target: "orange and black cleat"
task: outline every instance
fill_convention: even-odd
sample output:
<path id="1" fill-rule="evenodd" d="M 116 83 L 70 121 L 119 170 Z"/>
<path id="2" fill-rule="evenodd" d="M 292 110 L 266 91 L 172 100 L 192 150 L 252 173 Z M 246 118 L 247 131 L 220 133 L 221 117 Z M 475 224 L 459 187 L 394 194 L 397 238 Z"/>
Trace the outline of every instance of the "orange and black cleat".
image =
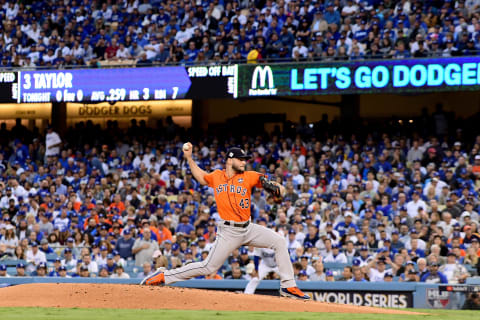
<path id="1" fill-rule="evenodd" d="M 304 300 L 309 300 L 310 298 L 309 296 L 304 293 L 297 287 L 292 287 L 288 288 L 281 288 L 280 291 L 280 295 L 286 297 L 287 297 Z"/>
<path id="2" fill-rule="evenodd" d="M 165 269 L 163 268 L 159 268 L 156 272 L 144 278 L 140 284 L 141 285 L 153 286 L 158 285 L 164 285 L 165 283 L 165 278 L 164 273 Z"/>

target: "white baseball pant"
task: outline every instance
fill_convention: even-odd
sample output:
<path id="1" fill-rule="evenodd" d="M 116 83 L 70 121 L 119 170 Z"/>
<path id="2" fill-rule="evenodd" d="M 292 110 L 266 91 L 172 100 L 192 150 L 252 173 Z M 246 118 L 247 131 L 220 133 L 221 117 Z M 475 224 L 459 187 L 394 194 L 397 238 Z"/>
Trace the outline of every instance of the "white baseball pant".
<path id="1" fill-rule="evenodd" d="M 253 246 L 259 248 L 272 248 L 275 252 L 275 260 L 278 265 L 278 273 L 280 277 L 280 287 L 285 288 L 296 286 L 293 269 L 287 247 L 285 239 L 281 236 L 272 230 L 259 225 L 251 223 L 245 228 L 224 225 L 223 221 L 218 223 L 217 232 L 217 238 L 209 253 L 208 257 L 203 261 L 188 264 L 179 268 L 168 270 L 164 272 L 165 280 L 165 284 L 170 284 L 179 281 L 187 280 L 196 277 L 209 275 L 216 271 L 221 267 L 232 251 L 243 245 Z"/>

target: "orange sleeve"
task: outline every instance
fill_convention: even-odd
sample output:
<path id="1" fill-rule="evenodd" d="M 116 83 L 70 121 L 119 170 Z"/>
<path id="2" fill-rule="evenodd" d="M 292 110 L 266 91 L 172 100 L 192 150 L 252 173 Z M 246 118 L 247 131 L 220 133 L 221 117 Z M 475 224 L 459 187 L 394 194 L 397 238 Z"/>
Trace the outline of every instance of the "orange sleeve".
<path id="1" fill-rule="evenodd" d="M 215 176 L 218 174 L 219 170 L 216 170 L 210 173 L 207 173 L 204 177 L 204 179 L 207 183 L 209 187 L 215 188 L 214 183 Z"/>
<path id="2" fill-rule="evenodd" d="M 172 240 L 172 235 L 171 231 L 167 229 L 165 232 L 166 236 L 165 234 L 166 240 Z"/>
<path id="3" fill-rule="evenodd" d="M 253 171 L 248 171 L 248 179 L 251 187 L 250 188 L 254 187 L 258 188 L 262 188 L 262 185 L 259 178 L 264 175 L 260 173 Z"/>

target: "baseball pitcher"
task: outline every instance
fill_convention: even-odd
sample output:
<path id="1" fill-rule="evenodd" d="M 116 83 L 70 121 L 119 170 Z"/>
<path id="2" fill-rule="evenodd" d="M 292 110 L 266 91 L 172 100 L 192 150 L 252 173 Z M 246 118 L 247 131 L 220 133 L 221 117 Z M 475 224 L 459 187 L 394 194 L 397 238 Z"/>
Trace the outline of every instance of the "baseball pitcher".
<path id="1" fill-rule="evenodd" d="M 246 161 L 249 157 L 244 150 L 237 148 L 228 149 L 225 169 L 207 173 L 198 166 L 192 158 L 192 143 L 185 143 L 183 148 L 184 156 L 188 162 L 194 177 L 198 182 L 214 189 L 214 194 L 220 219 L 217 226 L 218 232 L 217 238 L 206 259 L 200 262 L 191 263 L 176 269 L 168 270 L 161 269 L 142 280 L 141 285 L 156 285 L 169 284 L 179 281 L 187 280 L 195 277 L 209 275 L 219 269 L 233 250 L 243 245 L 253 246 L 259 248 L 271 248 L 274 252 L 280 278 L 280 295 L 300 299 L 307 300 L 311 298 L 302 292 L 296 285 L 294 278 L 294 273 L 285 239 L 272 230 L 250 222 L 251 215 L 250 208 L 251 191 L 253 187 L 262 188 L 271 193 L 279 200 L 285 193 L 284 187 L 275 182 L 269 181 L 260 173 L 252 171 L 245 171 Z"/>

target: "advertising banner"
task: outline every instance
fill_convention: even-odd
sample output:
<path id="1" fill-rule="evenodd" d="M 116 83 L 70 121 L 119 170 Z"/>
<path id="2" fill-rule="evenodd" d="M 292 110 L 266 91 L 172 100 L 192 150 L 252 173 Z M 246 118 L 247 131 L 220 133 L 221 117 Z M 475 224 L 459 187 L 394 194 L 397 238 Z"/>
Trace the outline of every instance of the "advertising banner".
<path id="1" fill-rule="evenodd" d="M 365 60 L 334 62 L 313 62 L 257 65 L 249 64 L 239 66 L 238 81 L 238 97 L 281 96 L 310 95 L 388 93 L 417 93 L 437 91 L 455 91 L 480 90 L 480 57 L 460 57 L 458 58 L 418 59 L 392 60 Z"/>

